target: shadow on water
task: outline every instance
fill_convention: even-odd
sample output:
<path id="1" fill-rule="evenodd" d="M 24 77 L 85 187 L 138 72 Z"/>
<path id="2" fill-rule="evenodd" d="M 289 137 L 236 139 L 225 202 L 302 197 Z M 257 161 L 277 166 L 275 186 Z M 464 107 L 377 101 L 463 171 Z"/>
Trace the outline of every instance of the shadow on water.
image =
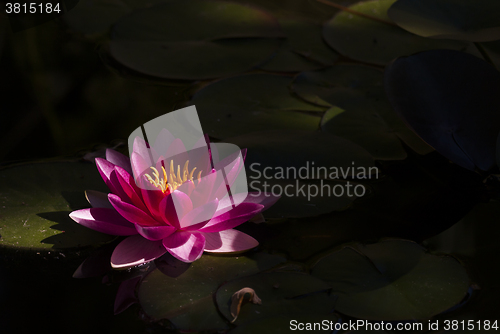
<path id="1" fill-rule="evenodd" d="M 52 244 L 54 249 L 65 249 L 70 248 L 83 247 L 94 244 L 106 243 L 112 240 L 114 236 L 109 235 L 98 232 L 78 224 L 69 217 L 70 211 L 57 211 L 51 212 L 38 213 L 37 216 L 47 220 L 57 223 L 49 228 L 62 232 L 46 238 L 41 241 L 41 243 Z"/>

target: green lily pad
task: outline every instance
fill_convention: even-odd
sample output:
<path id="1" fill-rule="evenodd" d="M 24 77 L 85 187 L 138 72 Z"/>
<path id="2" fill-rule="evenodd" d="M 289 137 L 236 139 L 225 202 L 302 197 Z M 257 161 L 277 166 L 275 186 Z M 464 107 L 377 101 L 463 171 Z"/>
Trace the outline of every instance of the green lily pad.
<path id="1" fill-rule="evenodd" d="M 228 332 L 230 334 L 252 334 L 256 333 L 265 334 L 276 334 L 293 333 L 298 330 L 314 330 L 314 333 L 331 333 L 339 319 L 337 315 L 333 314 L 325 315 L 300 315 L 276 316 L 272 316 L 260 319 L 243 324 Z M 317 323 L 321 324 L 321 326 L 313 324 Z"/>
<path id="2" fill-rule="evenodd" d="M 263 11 L 243 5 L 224 1 L 211 1 L 195 0 L 187 2 L 179 0 L 174 0 L 155 5 L 135 12 L 121 19 L 113 26 L 112 37 L 109 47 L 112 56 L 120 63 L 138 72 L 156 77 L 189 80 L 206 79 L 230 75 L 248 70 L 266 61 L 281 45 L 283 35 L 275 19 Z"/>
<path id="3" fill-rule="evenodd" d="M 121 17 L 132 11 L 132 8 L 122 1 L 120 0 L 79 0 L 77 5 L 62 17 L 70 29 L 86 34 L 92 34 L 104 32 L 108 30 L 112 24 L 116 22 Z"/>
<path id="4" fill-rule="evenodd" d="M 277 53 L 273 56 L 271 60 L 259 67 L 267 71 L 290 72 L 295 72 L 316 69 L 331 65 L 338 59 L 338 55 L 326 45 L 321 36 L 321 25 L 312 21 L 296 18 L 279 18 L 279 23 L 286 36 L 285 42 Z"/>
<path id="5" fill-rule="evenodd" d="M 104 243 L 109 241 L 115 237 L 94 231 L 78 224 L 69 218 L 69 213 L 73 210 L 90 207 L 85 197 L 84 191 L 88 189 L 108 191 L 97 170 L 95 164 L 78 162 L 50 162 L 24 164 L 0 169 L 0 247 L 10 247 L 27 249 L 40 250 L 82 247 Z"/>
<path id="6" fill-rule="evenodd" d="M 247 287 L 253 289 L 262 302 L 261 304 L 255 304 L 249 303 L 242 305 L 240 312 L 234 323 L 238 325 L 270 316 L 297 314 L 322 314 L 326 316 L 332 312 L 335 306 L 335 297 L 328 294 L 329 285 L 323 281 L 307 274 L 291 272 L 273 272 L 269 273 L 263 273 L 234 280 L 223 285 L 217 290 L 216 297 L 217 306 L 220 311 L 230 322 L 234 319 L 230 312 L 231 298 L 233 294 L 242 289 Z"/>
<path id="7" fill-rule="evenodd" d="M 374 20 L 345 11 L 339 13 L 324 25 L 323 35 L 326 41 L 334 50 L 347 57 L 360 61 L 373 64 L 385 65 L 398 56 L 410 55 L 417 52 L 434 49 L 446 49 L 461 50 L 466 48 L 468 44 L 458 41 L 429 39 L 415 35 L 404 30 L 392 23 L 387 15 L 388 9 L 396 0 L 378 0 L 361 2 L 348 8 L 386 22 Z"/>
<path id="8" fill-rule="evenodd" d="M 219 285 L 226 281 L 266 270 L 286 261 L 283 257 L 276 255 L 270 255 L 266 253 L 255 253 L 247 256 L 231 257 L 204 255 L 198 260 L 192 264 L 188 270 L 176 278 L 169 277 L 158 270 L 154 271 L 143 280 L 139 288 L 138 294 L 140 303 L 144 311 L 153 319 L 168 319 L 179 329 L 193 331 L 224 329 L 229 326 L 219 314 L 213 300 L 213 294 Z"/>
<path id="9" fill-rule="evenodd" d="M 472 170 L 476 168 L 487 171 L 495 165 L 496 141 L 500 128 L 500 99 L 498 93 L 500 89 L 500 74 L 488 63 L 474 56 L 460 52 L 448 50 L 433 50 L 395 60 L 385 71 L 385 87 L 392 105 L 400 117 L 420 136 L 440 153 L 460 166 Z"/>
<path id="10" fill-rule="evenodd" d="M 324 111 L 324 108 L 311 104 L 291 95 L 288 88 L 291 82 L 291 77 L 268 74 L 247 74 L 220 80 L 205 87 L 194 94 L 191 104 L 196 105 L 204 131 L 211 136 L 221 139 L 256 131 L 281 129 L 300 130 L 314 130 L 318 128 L 320 119 L 318 113 Z"/>
<path id="11" fill-rule="evenodd" d="M 312 275 L 327 281 L 338 296 L 336 311 L 354 317 L 372 320 L 378 320 L 397 321 L 415 319 L 427 319 L 446 310 L 459 303 L 466 295 L 469 284 L 469 279 L 464 268 L 456 259 L 446 256 L 437 256 L 426 253 L 424 248 L 413 242 L 405 240 L 387 240 L 364 246 L 359 245 L 351 247 L 348 246 L 322 257 L 312 268 Z"/>
<path id="12" fill-rule="evenodd" d="M 500 229 L 497 221 L 500 216 L 500 203 L 496 199 L 489 202 L 479 204 L 460 221 L 447 230 L 425 241 L 426 247 L 437 253 L 448 252 L 454 254 L 463 262 L 473 282 L 474 291 L 471 299 L 459 309 L 452 313 L 439 316 L 440 322 L 444 319 L 465 319 L 466 325 L 468 319 L 487 319 L 496 320 L 498 316 L 496 305 L 500 296 L 500 291 L 497 278 L 499 273 L 497 264 L 500 253 L 500 249 L 498 241 L 500 237 Z M 476 321 L 473 329 L 478 330 Z"/>
<path id="13" fill-rule="evenodd" d="M 476 42 L 494 41 L 500 39 L 500 23 L 498 19 L 498 14 L 500 11 L 500 2 L 493 0 L 477 0 L 473 1 L 465 0 L 398 0 L 389 8 L 388 13 L 389 17 L 402 28 L 410 32 L 423 37 L 439 38 L 443 38 Z"/>
<path id="14" fill-rule="evenodd" d="M 321 124 L 322 130 L 348 139 L 369 151 L 378 160 L 397 160 L 406 158 L 406 153 L 401 144 L 400 139 L 417 152 L 421 154 L 426 154 L 434 150 L 419 138 L 412 130 L 407 127 L 394 111 L 388 101 L 383 88 L 383 72 L 371 67 L 360 65 L 342 64 L 320 71 L 304 72 L 298 75 L 294 80 L 292 88 L 298 95 L 310 102 L 331 107 L 324 115 Z"/>

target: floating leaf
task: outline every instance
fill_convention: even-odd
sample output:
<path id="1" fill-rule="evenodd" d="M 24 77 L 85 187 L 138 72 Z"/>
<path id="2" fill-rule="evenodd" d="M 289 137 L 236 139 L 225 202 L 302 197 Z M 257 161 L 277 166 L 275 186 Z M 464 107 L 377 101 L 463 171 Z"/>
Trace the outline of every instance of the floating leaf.
<path id="1" fill-rule="evenodd" d="M 417 36 L 402 29 L 391 22 L 386 14 L 388 9 L 396 0 L 378 0 L 362 2 L 349 7 L 353 10 L 373 17 L 377 20 L 371 19 L 344 11 L 339 13 L 324 25 L 323 35 L 327 43 L 340 54 L 359 61 L 381 65 L 385 65 L 398 56 L 409 55 L 417 52 L 434 49 L 448 49 L 461 50 L 466 48 L 468 44 L 456 41 L 444 40 L 435 40 Z"/>
<path id="2" fill-rule="evenodd" d="M 286 36 L 285 42 L 277 53 L 267 62 L 259 68 L 270 71 L 291 72 L 316 69 L 332 64 L 339 58 L 337 54 L 327 46 L 321 37 L 321 25 L 312 21 L 296 18 L 283 18 L 278 19 L 280 25 Z"/>
<path id="3" fill-rule="evenodd" d="M 242 72 L 250 69 L 266 61 L 283 42 L 277 37 L 282 37 L 282 33 L 276 20 L 263 11 L 240 4 L 222 1 L 212 1 L 194 0 L 187 2 L 179 0 L 175 0 L 165 3 L 161 3 L 146 9 L 136 11 L 132 14 L 121 19 L 113 26 L 112 37 L 109 48 L 112 55 L 118 62 L 138 72 L 156 77 L 191 80 L 213 78 Z"/>
<path id="4" fill-rule="evenodd" d="M 442 312 L 459 303 L 466 295 L 469 284 L 469 280 L 464 268 L 458 261 L 451 257 L 427 254 L 423 248 L 414 242 L 403 240 L 386 240 L 381 242 L 364 246 L 345 247 L 321 258 L 312 269 L 312 274 L 328 282 L 338 297 L 335 309 L 339 312 L 354 317 L 373 320 L 397 321 L 415 319 L 426 319 Z"/>
<path id="5" fill-rule="evenodd" d="M 71 29 L 86 34 L 92 34 L 104 32 L 108 30 L 110 26 L 114 23 L 121 17 L 128 13 L 132 10 L 127 4 L 120 0 L 79 0 L 77 5 L 70 11 L 63 16 L 64 20 Z"/>
<path id="6" fill-rule="evenodd" d="M 264 212 L 264 216 L 268 218 L 287 218 L 312 217 L 338 210 L 343 210 L 350 206 L 355 199 L 364 195 L 369 192 L 366 186 L 358 183 L 347 181 L 311 180 L 290 180 L 260 179 L 249 182 L 249 191 L 271 194 L 282 197 L 274 205 Z"/>
<path id="7" fill-rule="evenodd" d="M 314 130 L 318 128 L 320 119 L 315 113 L 322 112 L 324 108 L 313 105 L 291 95 L 288 88 L 291 82 L 291 77 L 267 74 L 247 74 L 220 80 L 205 87 L 193 95 L 192 104 L 196 105 L 205 132 L 216 138 L 222 139 L 255 131 L 280 129 L 301 130 Z"/>
<path id="8" fill-rule="evenodd" d="M 496 138 L 500 130 L 500 98 L 498 94 L 500 90 L 500 74 L 486 62 L 471 55 L 449 50 L 434 50 L 395 60 L 385 71 L 385 86 L 392 105 L 396 111 L 415 132 L 444 156 L 465 168 L 473 170 L 477 167 L 482 170 L 489 170 L 495 163 Z"/>
<path id="9" fill-rule="evenodd" d="M 459 313 L 443 314 L 439 319 L 451 319 L 461 317 L 467 319 L 496 319 L 498 312 L 495 306 L 500 296 L 500 291 L 498 287 L 497 270 L 495 265 L 500 255 L 500 249 L 498 241 L 500 237 L 500 231 L 497 218 L 500 217 L 500 202 L 493 200 L 487 203 L 479 204 L 459 222 L 447 230 L 425 241 L 426 246 L 433 251 L 441 253 L 446 252 L 454 254 L 463 262 L 476 288 L 470 301 L 461 307 Z"/>
<path id="10" fill-rule="evenodd" d="M 234 323 L 241 324 L 254 320 L 270 316 L 296 314 L 321 314 L 328 315 L 332 311 L 335 304 L 335 298 L 327 293 L 329 286 L 321 280 L 307 274 L 291 272 L 273 272 L 271 273 L 263 273 L 234 280 L 223 285 L 217 290 L 216 297 L 217 305 L 221 313 L 229 320 L 233 319 L 230 311 L 231 299 L 234 292 L 239 290 L 244 287 L 249 287 L 257 293 L 262 301 L 261 305 L 251 304 L 247 304 L 241 309 L 238 317 Z"/>
<path id="11" fill-rule="evenodd" d="M 212 295 L 221 283 L 235 278 L 253 274 L 270 268 L 285 261 L 283 257 L 261 253 L 256 253 L 250 256 L 230 257 L 220 257 L 208 255 L 203 255 L 200 259 L 193 263 L 187 271 L 175 278 L 169 277 L 157 270 L 148 275 L 141 284 L 138 293 L 141 306 L 146 313 L 154 319 L 168 318 L 178 329 L 196 331 L 227 328 L 227 323 L 220 317 L 214 304 Z"/>
<path id="12" fill-rule="evenodd" d="M 495 41 L 500 39 L 500 23 L 498 17 L 500 10 L 500 2 L 493 0 L 398 0 L 389 8 L 388 13 L 389 17 L 402 28 L 410 32 L 423 37 L 442 38 L 471 41 L 476 42 Z"/>
<path id="13" fill-rule="evenodd" d="M 298 95 L 308 101 L 333 108 L 329 109 L 322 118 L 322 130 L 346 138 L 366 149 L 377 159 L 384 160 L 394 160 L 406 158 L 406 153 L 401 144 L 400 139 L 417 152 L 421 154 L 429 153 L 432 149 L 409 129 L 396 114 L 388 102 L 383 87 L 383 73 L 378 69 L 362 65 L 340 64 L 321 71 L 302 72 L 294 80 L 292 88 Z"/>
<path id="14" fill-rule="evenodd" d="M 251 179 L 258 179 L 263 176 L 267 179 L 275 178 L 280 179 L 343 179 L 356 178 L 361 171 L 366 176 L 379 172 L 375 166 L 373 157 L 363 148 L 343 138 L 317 131 L 304 131 L 276 130 L 251 133 L 226 139 L 226 141 L 248 149 L 245 163 L 250 170 L 248 174 Z M 283 176 L 275 175 L 281 171 Z M 267 168 L 264 175 L 264 168 Z"/>
<path id="15" fill-rule="evenodd" d="M 108 191 L 94 164 L 77 162 L 52 162 L 48 163 L 36 163 L 24 164 L 0 169 L 0 246 L 33 249 L 53 249 L 81 247 L 98 244 L 110 241 L 114 237 L 94 231 L 78 224 L 69 218 L 69 213 L 73 210 L 90 207 L 85 198 L 84 190 L 89 189 Z"/>

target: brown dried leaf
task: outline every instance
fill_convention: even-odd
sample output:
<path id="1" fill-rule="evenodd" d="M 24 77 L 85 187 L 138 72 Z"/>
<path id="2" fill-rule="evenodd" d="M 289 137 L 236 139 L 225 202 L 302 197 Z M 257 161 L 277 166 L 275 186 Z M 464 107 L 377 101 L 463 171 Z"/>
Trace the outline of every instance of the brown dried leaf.
<path id="1" fill-rule="evenodd" d="M 249 295 L 248 301 L 257 304 L 262 304 L 261 300 L 252 288 L 247 287 L 241 289 L 233 294 L 231 300 L 231 305 L 230 309 L 233 320 L 230 322 L 234 322 L 237 318 L 241 309 L 242 304 L 245 300 L 245 295 Z"/>

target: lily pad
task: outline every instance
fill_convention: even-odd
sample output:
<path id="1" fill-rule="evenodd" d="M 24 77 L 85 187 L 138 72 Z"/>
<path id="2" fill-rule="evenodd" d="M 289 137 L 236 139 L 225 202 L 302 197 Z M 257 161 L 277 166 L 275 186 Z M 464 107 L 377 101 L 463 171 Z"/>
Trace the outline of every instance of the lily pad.
<path id="1" fill-rule="evenodd" d="M 368 188 L 362 184 L 349 181 L 311 180 L 290 180 L 262 179 L 260 180 L 254 180 L 249 183 L 249 191 L 261 193 L 265 192 L 281 197 L 278 202 L 263 213 L 266 218 L 289 218 L 312 217 L 338 210 L 343 210 L 350 206 L 355 199 L 364 195 L 369 192 Z"/>
<path id="2" fill-rule="evenodd" d="M 395 60 L 385 71 L 385 86 L 391 104 L 403 120 L 422 138 L 444 156 L 463 167 L 472 170 L 477 167 L 482 170 L 488 170 L 495 165 L 496 140 L 500 129 L 500 98 L 498 94 L 500 90 L 500 74 L 490 65 L 477 57 L 460 52 L 448 50 L 434 50 Z"/>
<path id="3" fill-rule="evenodd" d="M 373 320 L 399 321 L 417 319 L 427 319 L 446 310 L 459 303 L 466 295 L 469 285 L 469 279 L 464 268 L 456 259 L 446 256 L 437 256 L 426 253 L 424 248 L 413 242 L 405 240 L 387 240 L 364 246 L 347 246 L 323 257 L 312 268 L 311 274 L 328 282 L 338 297 L 336 308 L 338 312 L 354 317 Z"/>
<path id="4" fill-rule="evenodd" d="M 300 315 L 276 316 L 271 316 L 246 323 L 237 327 L 229 332 L 231 334 L 252 334 L 256 333 L 265 334 L 283 334 L 303 328 L 303 330 L 314 330 L 314 333 L 332 333 L 335 325 L 339 320 L 338 316 L 334 314 L 324 315 Z M 318 327 L 315 323 L 320 323 L 323 327 Z"/>
<path id="5" fill-rule="evenodd" d="M 283 35 L 275 19 L 263 11 L 233 2 L 193 0 L 188 2 L 180 0 L 174 0 L 155 5 L 135 12 L 121 19 L 113 26 L 112 37 L 109 47 L 112 56 L 123 65 L 143 74 L 164 78 L 191 80 L 214 78 L 243 72 L 259 65 L 268 59 L 281 45 Z"/>
<path id="6" fill-rule="evenodd" d="M 108 191 L 94 164 L 77 162 L 50 162 L 24 164 L 0 169 L 0 247 L 9 247 L 38 250 L 84 247 L 91 245 L 97 245 L 112 240 L 114 236 L 103 234 L 77 224 L 69 218 L 69 213 L 73 210 L 84 208 L 90 206 L 86 200 L 84 190 L 89 189 Z"/>
<path id="7" fill-rule="evenodd" d="M 500 249 L 498 241 L 500 237 L 500 231 L 497 218 L 500 217 L 500 202 L 493 200 L 487 203 L 478 204 L 474 209 L 459 222 L 447 230 L 425 241 L 426 246 L 435 252 L 449 252 L 458 257 L 464 264 L 473 281 L 474 292 L 472 298 L 457 311 L 449 314 L 443 314 L 440 319 L 460 318 L 458 320 L 466 319 L 497 319 L 497 310 L 495 306 L 500 296 L 500 291 L 497 278 L 499 273 L 497 262 L 500 255 Z"/>
<path id="8" fill-rule="evenodd" d="M 248 303 L 243 305 L 238 316 L 234 322 L 237 325 L 245 323 L 266 317 L 271 316 L 295 314 L 322 314 L 326 316 L 332 312 L 334 308 L 336 298 L 328 294 L 329 285 L 323 281 L 312 276 L 303 273 L 287 272 L 273 272 L 269 273 L 263 273 L 234 280 L 223 285 L 217 290 L 216 297 L 217 306 L 220 311 L 228 320 L 232 321 L 233 317 L 230 312 L 230 305 L 232 295 L 243 288 L 248 287 L 254 290 L 262 301 L 261 305 Z"/>
<path id="9" fill-rule="evenodd" d="M 402 28 L 410 32 L 423 37 L 439 38 L 443 38 L 476 42 L 494 41 L 500 39 L 500 23 L 498 19 L 498 14 L 500 11 L 500 2 L 493 0 L 477 0 L 473 1 L 465 0 L 398 0 L 389 8 L 388 13 L 389 17 Z"/>
<path id="10" fill-rule="evenodd" d="M 373 157 L 363 148 L 343 138 L 318 131 L 304 131 L 276 130 L 251 133 L 226 139 L 226 141 L 248 149 L 245 164 L 251 170 L 247 173 L 251 179 L 272 179 L 356 179 L 359 173 L 363 172 L 367 179 L 369 175 L 378 173 Z M 363 175 L 359 174 L 359 179 Z"/>
<path id="11" fill-rule="evenodd" d="M 120 0 L 79 0 L 77 5 L 63 16 L 64 20 L 72 30 L 87 34 L 92 34 L 104 32 L 108 30 L 112 24 L 116 22 L 121 17 L 131 12 L 132 8 L 122 1 Z"/>
<path id="12" fill-rule="evenodd" d="M 286 261 L 283 257 L 276 255 L 270 255 L 266 253 L 255 253 L 248 256 L 228 257 L 205 255 L 191 265 L 187 271 L 175 278 L 169 277 L 157 270 L 148 275 L 141 283 L 138 294 L 141 306 L 146 313 L 154 319 L 168 318 L 178 329 L 193 331 L 224 329 L 229 326 L 219 314 L 213 300 L 213 294 L 219 285 L 226 281 L 266 270 Z"/>
<path id="13" fill-rule="evenodd" d="M 296 18 L 282 18 L 278 19 L 280 25 L 286 36 L 285 42 L 271 60 L 259 67 L 267 71 L 289 72 L 293 72 L 316 69 L 331 65 L 338 59 L 338 55 L 326 45 L 321 36 L 321 25 L 312 21 Z"/>
<path id="14" fill-rule="evenodd" d="M 345 11 L 339 13 L 324 25 L 323 35 L 326 41 L 334 50 L 347 57 L 360 61 L 373 64 L 385 65 L 398 56 L 410 55 L 417 52 L 434 49 L 446 49 L 461 50 L 466 48 L 468 44 L 462 42 L 449 40 L 437 40 L 421 37 L 408 32 L 391 22 L 386 12 L 396 0 L 378 0 L 361 2 L 348 8 L 376 19 L 372 19 Z"/>
<path id="15" fill-rule="evenodd" d="M 216 81 L 200 90 L 194 95 L 191 103 L 196 105 L 204 131 L 211 136 L 221 139 L 256 131 L 281 129 L 300 130 L 314 130 L 318 128 L 320 119 L 318 113 L 324 111 L 324 108 L 311 104 L 291 95 L 288 87 L 291 82 L 291 77 L 268 74 L 246 74 Z"/>
<path id="16" fill-rule="evenodd" d="M 383 88 L 383 73 L 378 69 L 361 65 L 342 64 L 320 71 L 303 72 L 294 79 L 292 88 L 298 95 L 310 102 L 330 107 L 323 117 L 321 124 L 322 130 L 348 139 L 366 149 L 378 160 L 395 160 L 404 159 L 407 155 L 401 144 L 400 139 L 417 152 L 421 154 L 427 154 L 433 150 L 407 127 L 394 111 L 388 101 Z"/>

